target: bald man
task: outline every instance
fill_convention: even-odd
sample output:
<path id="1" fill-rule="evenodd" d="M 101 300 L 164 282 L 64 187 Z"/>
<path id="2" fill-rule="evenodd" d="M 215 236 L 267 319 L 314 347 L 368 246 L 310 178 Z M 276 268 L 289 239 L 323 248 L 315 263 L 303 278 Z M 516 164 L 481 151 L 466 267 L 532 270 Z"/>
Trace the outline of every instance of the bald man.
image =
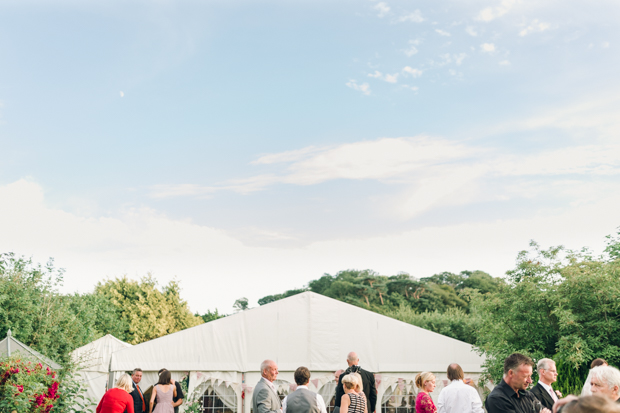
<path id="1" fill-rule="evenodd" d="M 376 408 L 377 395 L 374 374 L 361 368 L 359 365 L 359 356 L 354 352 L 350 352 L 347 357 L 347 361 L 348 367 L 345 372 L 340 375 L 338 381 L 335 398 L 335 406 L 334 413 L 339 413 L 342 395 L 344 395 L 344 391 L 342 381 L 343 377 L 349 373 L 356 372 L 361 375 L 363 384 L 363 391 L 366 396 L 368 409 L 368 413 L 374 413 Z"/>
<path id="2" fill-rule="evenodd" d="M 252 409 L 254 413 L 281 413 L 282 409 L 281 402 L 276 389 L 273 383 L 276 379 L 278 374 L 278 368 L 276 363 L 271 360 L 264 360 L 260 367 L 261 371 L 261 378 L 254 388 L 252 398 Z"/>

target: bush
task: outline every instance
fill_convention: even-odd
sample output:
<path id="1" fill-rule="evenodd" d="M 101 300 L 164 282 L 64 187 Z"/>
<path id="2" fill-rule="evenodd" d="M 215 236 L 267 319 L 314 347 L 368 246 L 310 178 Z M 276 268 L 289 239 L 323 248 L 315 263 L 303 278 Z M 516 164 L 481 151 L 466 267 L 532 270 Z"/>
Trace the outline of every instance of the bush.
<path id="1" fill-rule="evenodd" d="M 0 411 L 5 412 L 28 413 L 36 413 L 49 412 L 53 409 L 56 399 L 60 399 L 58 373 L 39 363 L 12 357 L 0 362 Z"/>

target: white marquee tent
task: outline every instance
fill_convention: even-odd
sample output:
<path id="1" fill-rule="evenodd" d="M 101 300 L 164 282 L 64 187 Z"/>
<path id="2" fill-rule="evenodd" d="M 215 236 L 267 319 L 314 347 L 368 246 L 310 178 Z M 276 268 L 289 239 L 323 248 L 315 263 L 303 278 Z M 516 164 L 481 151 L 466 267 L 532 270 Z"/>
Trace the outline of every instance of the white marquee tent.
<path id="1" fill-rule="evenodd" d="M 86 396 L 98 403 L 106 391 L 111 356 L 116 351 L 130 347 L 131 345 L 120 340 L 109 334 L 73 351 L 71 355 L 74 362 L 78 363 L 79 367 L 79 375 L 86 384 L 87 392 Z M 90 411 L 95 411 L 93 407 Z"/>
<path id="2" fill-rule="evenodd" d="M 252 389 L 260 378 L 260 364 L 265 358 L 277 361 L 280 373 L 276 382 L 281 393 L 286 395 L 294 386 L 293 373 L 298 366 L 307 366 L 312 373 L 310 388 L 322 394 L 328 405 L 335 391 L 335 372 L 346 367 L 346 355 L 351 351 L 356 351 L 360 358 L 360 365 L 367 370 L 376 372 L 378 403 L 387 407 L 408 406 L 417 392 L 413 383 L 416 374 L 423 371 L 434 371 L 438 377 L 435 397 L 446 383 L 446 369 L 449 363 L 458 362 L 467 374 L 476 381 L 480 373 L 483 358 L 475 353 L 471 345 L 376 313 L 311 292 L 300 294 L 115 352 L 110 363 L 110 382 L 123 373 L 140 366 L 144 372 L 141 388 L 146 388 L 157 382 L 157 370 L 167 368 L 177 380 L 189 373 L 189 398 L 205 395 L 219 398 L 227 413 L 250 413 Z M 404 411 L 389 409 L 385 411 L 398 413 Z"/>

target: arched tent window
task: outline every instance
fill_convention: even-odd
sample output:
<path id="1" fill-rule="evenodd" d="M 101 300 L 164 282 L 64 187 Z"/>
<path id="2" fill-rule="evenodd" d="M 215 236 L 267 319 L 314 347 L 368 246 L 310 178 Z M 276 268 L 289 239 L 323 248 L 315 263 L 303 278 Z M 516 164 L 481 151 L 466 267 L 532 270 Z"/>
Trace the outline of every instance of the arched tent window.
<path id="1" fill-rule="evenodd" d="M 207 382 L 202 385 L 204 389 L 201 398 L 202 413 L 237 413 L 238 409 L 238 398 L 235 389 L 231 386 L 227 386 L 223 383 L 215 385 L 211 382 Z"/>
<path id="2" fill-rule="evenodd" d="M 415 413 L 415 402 L 417 394 L 414 384 L 405 380 L 398 379 L 398 382 L 386 389 L 381 401 L 381 413 Z"/>
<path id="3" fill-rule="evenodd" d="M 334 409 L 335 401 L 335 395 L 337 384 L 336 380 L 333 380 L 326 383 L 319 389 L 318 393 L 322 396 L 325 403 L 326 407 L 328 413 L 332 413 Z"/>
<path id="4" fill-rule="evenodd" d="M 274 386 L 281 401 L 289 394 L 291 390 L 290 387 L 291 387 L 290 383 L 284 380 L 276 379 L 273 383 Z"/>

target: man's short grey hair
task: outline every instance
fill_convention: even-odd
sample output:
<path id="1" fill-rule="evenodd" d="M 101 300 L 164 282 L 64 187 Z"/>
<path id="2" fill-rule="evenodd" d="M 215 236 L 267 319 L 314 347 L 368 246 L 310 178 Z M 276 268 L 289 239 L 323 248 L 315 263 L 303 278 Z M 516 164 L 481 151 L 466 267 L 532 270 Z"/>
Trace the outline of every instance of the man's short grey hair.
<path id="1" fill-rule="evenodd" d="M 540 359 L 537 364 L 537 370 L 540 371 L 541 369 L 546 370 L 548 370 L 550 367 L 552 362 L 553 363 L 555 364 L 554 360 L 547 358 L 542 358 L 544 359 Z"/>
<path id="2" fill-rule="evenodd" d="M 275 364 L 275 362 L 271 360 L 266 360 L 262 362 L 260 368 L 261 373 L 262 373 L 268 368 L 269 368 L 272 363 Z"/>
<path id="3" fill-rule="evenodd" d="M 593 368 L 590 372 L 591 375 L 596 377 L 600 380 L 606 382 L 609 387 L 612 388 L 617 385 L 620 390 L 620 372 L 617 368 L 610 366 L 598 366 Z"/>

